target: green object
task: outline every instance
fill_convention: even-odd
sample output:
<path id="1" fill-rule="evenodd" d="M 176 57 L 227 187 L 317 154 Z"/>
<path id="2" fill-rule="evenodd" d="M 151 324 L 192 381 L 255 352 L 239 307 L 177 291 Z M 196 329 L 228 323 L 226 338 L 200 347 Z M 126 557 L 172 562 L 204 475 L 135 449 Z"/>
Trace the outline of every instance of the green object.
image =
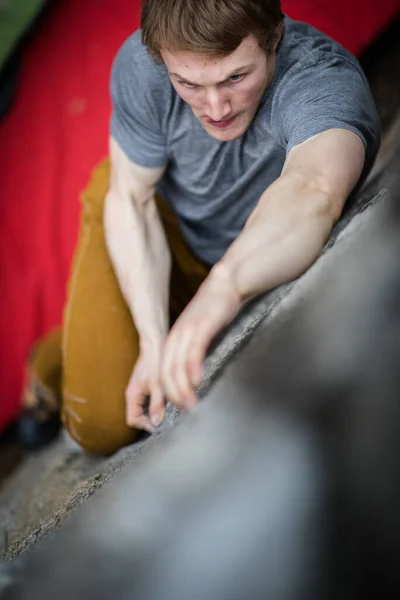
<path id="1" fill-rule="evenodd" d="M 3 66 L 25 33 L 48 0 L 0 0 L 0 71 Z"/>

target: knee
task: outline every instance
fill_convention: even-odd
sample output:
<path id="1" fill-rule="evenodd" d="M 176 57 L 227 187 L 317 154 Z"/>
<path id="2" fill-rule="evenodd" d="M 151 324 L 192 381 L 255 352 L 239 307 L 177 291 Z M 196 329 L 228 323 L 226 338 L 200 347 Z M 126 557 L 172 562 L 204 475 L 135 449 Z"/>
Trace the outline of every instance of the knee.
<path id="1" fill-rule="evenodd" d="M 69 434 L 86 453 L 105 457 L 113 454 L 122 448 L 134 442 L 140 433 L 136 430 L 131 430 L 129 435 L 122 436 L 113 434 L 113 432 L 108 432 L 105 436 L 103 432 L 94 430 L 78 431 L 73 427 L 66 425 L 66 428 Z"/>
<path id="2" fill-rule="evenodd" d="M 63 410 L 62 419 L 65 428 L 73 440 L 87 453 L 100 456 L 109 456 L 124 447 L 136 441 L 140 433 L 139 430 L 133 429 L 122 423 L 115 423 L 109 422 L 107 425 L 97 422 L 95 418 L 78 420 L 71 417 L 67 410 Z"/>

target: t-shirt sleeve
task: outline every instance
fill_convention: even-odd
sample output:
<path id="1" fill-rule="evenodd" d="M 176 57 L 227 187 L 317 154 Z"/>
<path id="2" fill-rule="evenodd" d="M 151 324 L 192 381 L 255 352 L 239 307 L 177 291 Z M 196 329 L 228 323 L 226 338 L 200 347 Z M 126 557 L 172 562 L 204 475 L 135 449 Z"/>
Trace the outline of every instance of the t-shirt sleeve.
<path id="1" fill-rule="evenodd" d="M 164 167 L 168 163 L 166 138 L 161 123 L 160 107 L 161 103 L 156 101 L 158 95 L 156 66 L 151 74 L 148 64 L 143 65 L 135 58 L 130 39 L 122 47 L 117 55 L 112 68 L 110 87 L 112 104 L 112 110 L 110 130 L 112 135 L 132 162 L 141 166 L 151 168 Z"/>
<path id="2" fill-rule="evenodd" d="M 333 128 L 341 128 L 352 131 L 360 137 L 366 149 L 366 161 L 365 166 L 367 170 L 371 167 L 379 148 L 381 136 L 380 122 L 367 80 L 359 68 L 348 59 L 339 55 L 332 54 L 327 56 L 310 56 L 301 64 L 288 71 L 281 81 L 274 99 L 272 120 L 281 143 L 288 152 L 295 146 L 313 136 Z"/>

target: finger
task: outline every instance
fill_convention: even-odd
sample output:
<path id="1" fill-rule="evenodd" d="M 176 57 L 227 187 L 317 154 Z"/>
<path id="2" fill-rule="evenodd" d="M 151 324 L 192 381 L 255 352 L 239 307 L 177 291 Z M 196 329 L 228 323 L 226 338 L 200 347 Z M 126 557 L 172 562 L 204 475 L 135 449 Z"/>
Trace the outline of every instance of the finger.
<path id="1" fill-rule="evenodd" d="M 126 421 L 128 426 L 139 429 L 141 429 L 153 434 L 154 430 L 149 419 L 143 412 L 143 407 L 137 404 L 133 406 L 127 405 L 126 416 Z"/>
<path id="2" fill-rule="evenodd" d="M 145 387 L 136 382 L 128 386 L 126 393 L 126 421 L 129 426 L 148 431 L 152 434 L 153 430 L 149 418 L 144 413 L 144 406 L 146 401 L 147 395 L 144 391 Z"/>
<path id="3" fill-rule="evenodd" d="M 159 426 L 163 422 L 165 415 L 165 402 L 163 392 L 161 386 L 155 385 L 152 391 L 149 408 L 149 412 L 150 420 L 151 424 L 155 427 Z"/>
<path id="4" fill-rule="evenodd" d="M 175 360 L 173 367 L 173 371 L 171 374 L 178 396 L 178 400 L 181 405 L 188 409 L 192 408 L 197 404 L 197 399 L 192 386 L 189 373 L 189 366 L 188 359 L 190 348 L 196 345 L 196 329 L 192 327 L 187 327 L 183 330 L 176 347 Z"/>
<path id="5" fill-rule="evenodd" d="M 149 420 L 147 416 L 141 416 L 143 417 L 136 418 L 133 423 L 128 423 L 128 425 L 136 429 L 144 430 L 145 431 L 151 434 L 155 433 L 154 432 L 154 429 Z"/>
<path id="6" fill-rule="evenodd" d="M 197 334 L 195 343 L 191 344 L 188 349 L 187 362 L 188 374 L 190 385 L 194 388 L 198 387 L 202 381 L 204 376 L 204 362 L 207 352 L 207 351 L 212 339 L 212 333 L 211 328 L 204 326 L 199 329 L 199 333 Z"/>
<path id="7" fill-rule="evenodd" d="M 197 388 L 203 380 L 204 376 L 204 363 L 206 352 L 202 347 L 194 346 L 189 349 L 188 362 L 188 369 L 189 379 L 193 388 Z"/>
<path id="8" fill-rule="evenodd" d="M 169 336 L 165 345 L 164 352 L 162 358 L 160 373 L 161 384 L 163 389 L 164 394 L 170 402 L 179 408 L 182 408 L 179 395 L 174 377 L 174 364 L 175 366 L 177 348 L 179 341 L 179 330 L 178 330 Z"/>
<path id="9" fill-rule="evenodd" d="M 151 433 L 154 431 L 149 419 L 143 412 L 143 407 L 137 404 L 132 406 L 127 404 L 126 411 L 126 421 L 128 426 L 139 429 L 142 429 Z"/>

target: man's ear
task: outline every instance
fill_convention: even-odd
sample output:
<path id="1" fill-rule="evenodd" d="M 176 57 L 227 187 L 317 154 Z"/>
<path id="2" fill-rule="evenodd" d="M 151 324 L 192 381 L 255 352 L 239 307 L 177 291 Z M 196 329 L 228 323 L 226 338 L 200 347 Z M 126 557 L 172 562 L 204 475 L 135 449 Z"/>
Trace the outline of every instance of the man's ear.
<path id="1" fill-rule="evenodd" d="M 272 48 L 272 52 L 275 52 L 281 40 L 283 35 L 284 23 L 282 20 L 281 22 L 276 29 L 275 34 L 275 38 L 274 43 Z"/>

